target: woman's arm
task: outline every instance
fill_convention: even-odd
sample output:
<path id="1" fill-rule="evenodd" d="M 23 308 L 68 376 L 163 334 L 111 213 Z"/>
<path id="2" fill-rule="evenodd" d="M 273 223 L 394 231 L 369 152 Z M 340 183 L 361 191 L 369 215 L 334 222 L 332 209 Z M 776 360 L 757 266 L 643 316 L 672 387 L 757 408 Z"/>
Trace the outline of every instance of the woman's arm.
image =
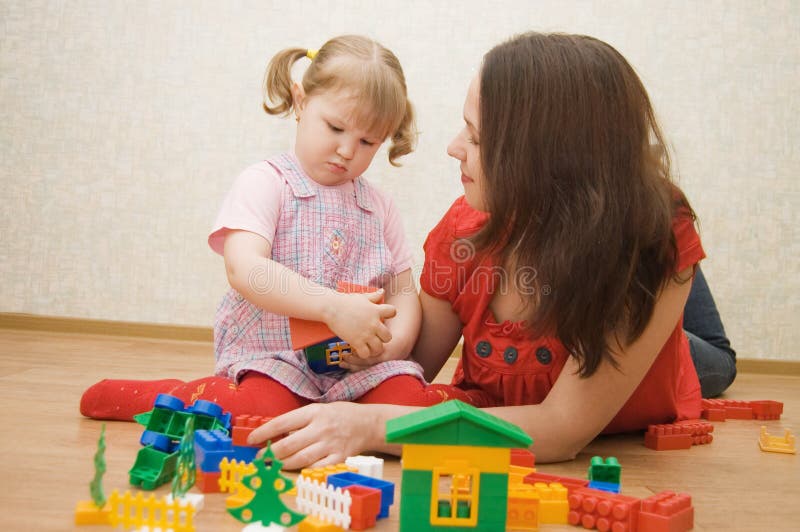
<path id="1" fill-rule="evenodd" d="M 412 356 L 423 366 L 425 379 L 429 382 L 433 380 L 447 360 L 461 337 L 463 325 L 459 317 L 452 308 L 450 302 L 442 299 L 435 298 L 422 290 L 420 294 L 420 300 L 422 311 L 422 323 L 418 340 L 412 351 Z"/>
<path id="2" fill-rule="evenodd" d="M 324 322 L 339 336 L 359 352 L 374 355 L 382 353 L 384 343 L 391 340 L 391 334 L 383 321 L 394 316 L 396 308 L 387 304 L 377 304 L 383 295 L 383 291 L 366 294 L 343 294 L 317 284 L 286 267 L 268 258 L 271 252 L 271 244 L 261 236 L 249 231 L 230 231 L 225 240 L 224 255 L 229 284 L 252 304 L 273 313 L 300 318 Z"/>
<path id="3" fill-rule="evenodd" d="M 685 281 L 671 280 L 658 296 L 652 318 L 639 338 L 631 344 L 624 346 L 617 345 L 615 350 L 618 369 L 604 360 L 592 376 L 585 378 L 578 377 L 578 365 L 574 359 L 569 358 L 552 389 L 541 404 L 528 406 L 492 408 L 489 412 L 518 425 L 533 438 L 537 461 L 548 462 L 571 460 L 610 423 L 642 381 L 678 322 L 691 287 L 692 268 L 688 268 L 677 276 Z"/>

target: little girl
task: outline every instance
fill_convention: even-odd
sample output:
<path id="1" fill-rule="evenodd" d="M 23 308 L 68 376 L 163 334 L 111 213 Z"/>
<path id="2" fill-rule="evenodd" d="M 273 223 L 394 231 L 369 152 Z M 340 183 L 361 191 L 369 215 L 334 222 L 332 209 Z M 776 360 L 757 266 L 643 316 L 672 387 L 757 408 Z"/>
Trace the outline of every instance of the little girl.
<path id="1" fill-rule="evenodd" d="M 238 178 L 224 202 L 208 240 L 211 249 L 224 256 L 230 288 L 216 312 L 214 335 L 217 375 L 186 383 L 175 380 L 145 381 L 104 380 L 89 388 L 81 398 L 81 414 L 92 418 L 129 420 L 136 414 L 150 409 L 157 393 L 169 393 L 189 403 L 197 399 L 211 400 L 232 413 L 274 416 L 309 403 L 342 400 L 423 405 L 440 401 L 440 395 L 425 393 L 421 366 L 407 358 L 417 336 L 420 322 L 420 308 L 411 273 L 412 259 L 394 203 L 362 178 L 380 146 L 390 137 L 389 162 L 412 151 L 415 132 L 412 107 L 408 99 L 403 71 L 394 53 L 366 37 L 342 36 L 330 40 L 318 51 L 295 48 L 282 50 L 271 60 L 264 79 L 264 110 L 270 114 L 294 114 L 297 121 L 295 150 L 248 167 Z M 350 367 L 361 370 L 320 375 L 311 371 L 302 352 L 291 349 L 288 316 L 323 322 L 352 348 L 355 359 Z M 343 294 L 335 291 L 338 280 L 378 288 L 371 294 Z M 300 84 L 291 81 L 291 68 L 298 60 L 312 60 Z"/>

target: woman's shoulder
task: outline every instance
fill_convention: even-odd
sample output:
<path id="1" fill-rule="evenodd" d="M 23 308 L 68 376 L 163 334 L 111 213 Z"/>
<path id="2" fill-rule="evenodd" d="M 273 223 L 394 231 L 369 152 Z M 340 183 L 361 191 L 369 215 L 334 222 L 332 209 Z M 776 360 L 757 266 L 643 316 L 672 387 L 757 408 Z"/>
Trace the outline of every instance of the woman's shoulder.
<path id="1" fill-rule="evenodd" d="M 473 235 L 485 224 L 488 219 L 488 214 L 477 210 L 471 207 L 467 202 L 465 196 L 462 195 L 454 201 L 435 227 L 429 233 L 427 241 L 432 243 L 436 241 L 449 244 L 458 239 L 468 237 Z"/>

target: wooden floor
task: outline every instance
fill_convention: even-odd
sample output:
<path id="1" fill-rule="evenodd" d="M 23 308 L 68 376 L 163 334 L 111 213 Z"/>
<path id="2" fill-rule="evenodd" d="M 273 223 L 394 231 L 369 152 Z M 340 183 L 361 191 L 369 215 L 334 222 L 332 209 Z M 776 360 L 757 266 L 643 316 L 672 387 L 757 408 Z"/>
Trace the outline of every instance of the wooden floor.
<path id="1" fill-rule="evenodd" d="M 72 525 L 75 502 L 89 498 L 88 484 L 93 475 L 93 458 L 101 422 L 81 418 L 77 408 L 82 390 L 101 378 L 195 378 L 210 374 L 213 366 L 212 344 L 117 337 L 0 330 L 0 423 L 8 435 L 0 441 L 0 470 L 4 476 L 0 498 L 0 531 L 87 529 Z M 800 468 L 798 455 L 763 453 L 757 448 L 760 421 L 730 421 L 715 424 L 714 443 L 684 451 L 656 452 L 643 447 L 641 434 L 601 438 L 591 444 L 576 460 L 566 463 L 536 465 L 541 472 L 584 478 L 591 455 L 616 456 L 622 465 L 622 493 L 641 498 L 666 489 L 691 493 L 696 511 L 695 530 L 798 530 L 800 491 Z M 784 426 L 800 433 L 800 377 L 741 374 L 726 397 L 747 400 L 772 398 L 785 404 L 783 419 L 763 423 L 771 434 L 782 434 Z M 127 474 L 139 448 L 140 425 L 132 423 L 107 423 L 107 472 L 104 478 L 106 495 L 113 489 L 127 490 Z M 235 531 L 242 526 L 224 511 L 223 494 L 209 494 L 204 508 L 196 517 L 197 531 Z M 399 483 L 399 459 L 386 457 L 385 478 Z M 397 503 L 388 519 L 380 522 L 375 531 L 397 530 Z M 544 525 L 539 530 L 576 530 L 569 526 Z M 452 364 L 440 378 L 452 374 Z M 156 492 L 167 493 L 166 486 Z"/>

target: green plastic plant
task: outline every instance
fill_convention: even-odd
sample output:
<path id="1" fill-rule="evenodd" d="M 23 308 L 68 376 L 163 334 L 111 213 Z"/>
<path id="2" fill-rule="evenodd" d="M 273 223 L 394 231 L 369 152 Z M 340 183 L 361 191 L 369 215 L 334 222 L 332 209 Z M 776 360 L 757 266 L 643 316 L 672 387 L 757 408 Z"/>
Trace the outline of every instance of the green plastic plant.
<path id="1" fill-rule="evenodd" d="M 107 500 L 103 492 L 102 478 L 106 470 L 106 465 L 104 456 L 106 447 L 105 440 L 105 422 L 101 428 L 101 432 L 97 446 L 97 450 L 94 456 L 94 461 L 95 473 L 93 478 L 89 485 L 92 499 L 97 508 L 103 508 Z"/>
<path id="2" fill-rule="evenodd" d="M 190 488 L 194 485 L 196 477 L 194 441 L 194 416 L 190 416 L 186 421 L 184 433 L 180 441 L 179 449 L 176 468 L 172 483 L 172 496 L 174 500 L 184 497 Z"/>

